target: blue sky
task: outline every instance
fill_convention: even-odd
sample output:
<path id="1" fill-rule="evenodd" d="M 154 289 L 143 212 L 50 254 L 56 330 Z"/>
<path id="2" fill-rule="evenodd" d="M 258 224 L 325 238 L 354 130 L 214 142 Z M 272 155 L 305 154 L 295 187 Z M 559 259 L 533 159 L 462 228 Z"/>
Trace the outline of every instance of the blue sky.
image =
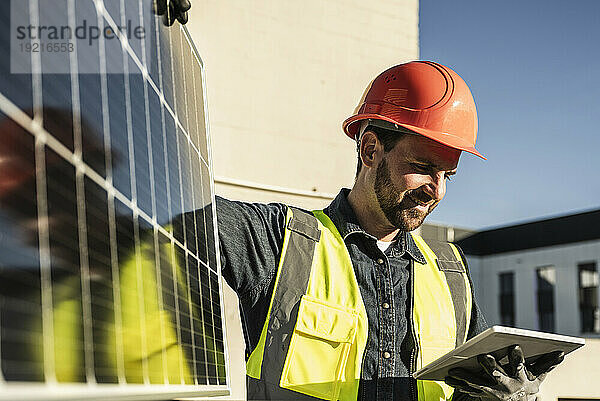
<path id="1" fill-rule="evenodd" d="M 429 221 L 471 228 L 482 228 L 600 208 L 600 35 L 600 0 L 541 0 L 501 1 L 461 0 L 452 1 L 420 0 L 420 44 L 421 58 L 437 61 L 452 68 L 468 82 L 478 107 L 479 129 L 477 147 L 489 160 L 485 161 L 468 154 L 462 155 L 458 176 L 449 184 L 446 198 L 430 216 Z"/>

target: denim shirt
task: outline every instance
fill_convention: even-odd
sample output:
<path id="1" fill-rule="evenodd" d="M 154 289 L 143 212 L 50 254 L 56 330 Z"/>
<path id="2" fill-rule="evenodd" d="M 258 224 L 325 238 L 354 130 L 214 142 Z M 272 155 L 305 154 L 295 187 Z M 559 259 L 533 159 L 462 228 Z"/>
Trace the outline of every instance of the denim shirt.
<path id="1" fill-rule="evenodd" d="M 343 189 L 324 211 L 334 223 L 345 242 L 350 255 L 368 317 L 368 339 L 362 365 L 358 400 L 416 400 L 416 381 L 411 378 L 410 357 L 415 345 L 411 329 L 412 309 L 410 273 L 414 260 L 425 264 L 425 259 L 409 233 L 399 232 L 394 242 L 384 253 L 377 246 L 377 239 L 361 228 L 354 212 L 347 200 L 349 189 Z M 284 238 L 287 206 L 277 203 L 265 205 L 230 201 L 217 197 L 217 215 L 223 277 L 238 295 L 248 357 L 257 344 L 267 315 Z M 470 338 L 484 330 L 487 325 L 474 301 L 468 338 Z M 465 396 L 455 394 L 454 399 L 469 399 Z"/>

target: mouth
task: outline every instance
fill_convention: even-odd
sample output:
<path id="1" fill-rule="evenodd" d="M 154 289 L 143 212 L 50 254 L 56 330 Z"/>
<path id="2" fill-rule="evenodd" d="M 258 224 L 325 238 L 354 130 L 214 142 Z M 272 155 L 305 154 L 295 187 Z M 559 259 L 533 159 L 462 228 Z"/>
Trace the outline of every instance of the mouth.
<path id="1" fill-rule="evenodd" d="M 414 205 L 413 207 L 420 209 L 426 212 L 433 203 L 433 201 L 424 202 L 416 198 L 411 194 L 406 194 L 406 196 Z"/>

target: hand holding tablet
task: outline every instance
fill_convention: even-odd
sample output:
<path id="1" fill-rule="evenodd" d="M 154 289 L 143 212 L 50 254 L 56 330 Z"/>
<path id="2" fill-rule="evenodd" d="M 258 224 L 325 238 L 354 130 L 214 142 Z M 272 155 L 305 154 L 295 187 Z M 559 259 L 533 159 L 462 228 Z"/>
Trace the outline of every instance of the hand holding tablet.
<path id="1" fill-rule="evenodd" d="M 464 344 L 427 365 L 415 373 L 414 377 L 421 380 L 436 380 L 443 381 L 465 393 L 484 399 L 495 400 L 526 401 L 529 395 L 537 393 L 539 386 L 549 371 L 562 361 L 565 355 L 584 345 L 585 339 L 500 326 L 494 326 L 468 341 Z"/>
<path id="2" fill-rule="evenodd" d="M 451 368 L 444 381 L 449 385 L 465 393 L 483 400 L 528 400 L 528 396 L 536 394 L 547 373 L 564 359 L 564 351 L 555 351 L 542 355 L 530 366 L 526 366 L 525 359 L 520 346 L 515 345 L 508 348 L 508 357 L 509 361 L 503 368 L 490 353 L 481 355 L 477 359 L 484 372 L 474 372 L 460 368 Z"/>

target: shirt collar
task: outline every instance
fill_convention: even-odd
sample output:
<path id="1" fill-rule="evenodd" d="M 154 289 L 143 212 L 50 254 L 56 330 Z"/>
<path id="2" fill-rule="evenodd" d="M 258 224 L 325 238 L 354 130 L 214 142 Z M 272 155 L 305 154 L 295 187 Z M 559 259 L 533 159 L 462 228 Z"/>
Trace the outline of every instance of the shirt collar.
<path id="1" fill-rule="evenodd" d="M 343 188 L 329 206 L 325 209 L 325 213 L 329 216 L 344 240 L 353 235 L 361 235 L 376 241 L 375 237 L 363 230 L 360 226 L 357 218 L 352 208 L 347 199 L 350 189 Z M 414 260 L 425 265 L 426 261 L 416 244 L 412 236 L 407 232 L 400 231 L 397 236 L 395 244 L 391 248 L 391 256 L 400 256 L 407 252 Z"/>

